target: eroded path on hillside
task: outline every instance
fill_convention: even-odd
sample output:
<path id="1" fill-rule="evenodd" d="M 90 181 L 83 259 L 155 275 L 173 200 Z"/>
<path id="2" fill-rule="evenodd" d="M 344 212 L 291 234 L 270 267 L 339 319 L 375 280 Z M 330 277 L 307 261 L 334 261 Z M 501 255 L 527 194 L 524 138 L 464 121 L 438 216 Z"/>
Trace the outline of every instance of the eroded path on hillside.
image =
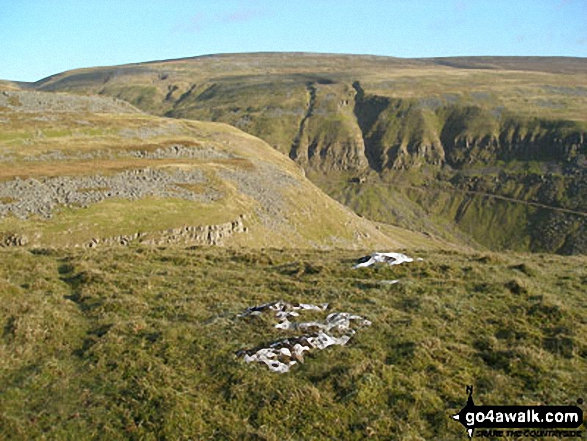
<path id="1" fill-rule="evenodd" d="M 424 189 L 420 187 L 405 185 L 400 185 L 400 187 L 418 191 L 453 192 L 490 198 L 502 200 L 509 202 L 522 204 L 550 210 L 587 217 L 587 212 L 580 211 L 559 207 L 543 204 L 531 201 L 527 201 L 506 196 L 498 195 L 490 193 L 471 190 L 466 190 L 453 188 L 449 189 Z"/>

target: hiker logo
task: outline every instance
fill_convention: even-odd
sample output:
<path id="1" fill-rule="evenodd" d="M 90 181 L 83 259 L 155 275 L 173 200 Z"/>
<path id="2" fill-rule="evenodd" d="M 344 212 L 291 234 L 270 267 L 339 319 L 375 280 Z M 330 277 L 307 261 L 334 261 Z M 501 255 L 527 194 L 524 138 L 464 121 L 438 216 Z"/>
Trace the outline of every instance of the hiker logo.
<path id="1" fill-rule="evenodd" d="M 473 387 L 467 386 L 468 399 L 466 405 L 456 414 L 452 418 L 464 426 L 471 439 L 476 429 L 488 429 L 477 433 L 476 437 L 489 437 L 494 438 L 506 436 L 511 437 L 545 437 L 549 436 L 560 437 L 581 437 L 581 431 L 562 431 L 557 429 L 577 429 L 583 422 L 583 411 L 577 406 L 493 406 L 485 405 L 481 406 L 475 405 L 472 395 Z M 494 429 L 519 429 L 517 430 L 492 430 Z M 550 429 L 548 430 L 536 430 L 538 429 Z"/>

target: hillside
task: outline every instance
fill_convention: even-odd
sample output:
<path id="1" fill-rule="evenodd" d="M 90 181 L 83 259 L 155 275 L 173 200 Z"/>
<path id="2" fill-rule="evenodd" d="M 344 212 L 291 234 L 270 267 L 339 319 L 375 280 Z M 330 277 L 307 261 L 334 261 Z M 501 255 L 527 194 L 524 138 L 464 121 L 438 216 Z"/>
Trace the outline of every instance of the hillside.
<path id="1" fill-rule="evenodd" d="M 303 171 L 290 160 L 260 140 L 225 124 L 189 121 L 150 116 L 119 99 L 30 91 L 5 91 L 0 94 L 0 241 L 3 246 L 73 246 L 77 247 L 126 246 L 138 243 L 159 245 L 170 244 L 198 245 L 211 244 L 254 247 L 404 247 L 411 243 L 445 245 L 419 234 L 396 229 L 391 239 L 369 221 L 362 219 L 324 194 L 304 177 Z"/>
<path id="2" fill-rule="evenodd" d="M 6 91 L 10 90 L 14 91 L 16 90 L 20 90 L 20 88 L 18 84 L 10 81 L 0 80 L 0 91 Z"/>
<path id="3" fill-rule="evenodd" d="M 212 55 L 208 56 L 131 65 L 80 70 L 55 75 L 31 85 L 38 90 L 101 94 L 123 99 L 147 112 L 171 117 L 225 122 L 261 138 L 305 167 L 308 177 L 334 197 L 368 218 L 439 236 L 468 236 L 490 248 L 553 252 L 567 254 L 586 253 L 587 178 L 585 172 L 587 161 L 587 60 L 578 58 L 478 57 L 419 59 L 313 54 L 268 54 Z"/>
<path id="4" fill-rule="evenodd" d="M 472 385 L 478 405 L 575 405 L 587 412 L 587 255 L 587 155 L 587 60 L 494 57 L 404 60 L 384 57 L 307 54 L 247 54 L 203 57 L 65 72 L 32 84 L 0 81 L 0 437 L 10 440 L 328 440 L 456 440 L 468 437 L 462 426 L 451 418 L 467 403 L 466 387 Z M 403 264 L 355 267 L 374 251 L 402 251 Z M 577 429 L 587 433 L 587 420 Z"/>

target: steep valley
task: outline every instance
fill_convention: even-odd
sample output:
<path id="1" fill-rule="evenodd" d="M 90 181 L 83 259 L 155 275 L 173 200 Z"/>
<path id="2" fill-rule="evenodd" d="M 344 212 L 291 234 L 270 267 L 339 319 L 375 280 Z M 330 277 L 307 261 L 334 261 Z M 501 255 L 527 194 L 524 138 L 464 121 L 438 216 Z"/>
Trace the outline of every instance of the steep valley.
<path id="1" fill-rule="evenodd" d="M 259 137 L 303 166 L 309 178 L 330 194 L 365 217 L 450 239 L 463 233 L 488 248 L 553 252 L 565 254 L 585 253 L 585 214 L 587 210 L 587 145 L 585 137 L 587 125 L 587 62 L 581 59 L 499 58 L 429 59 L 405 60 L 381 57 L 304 54 L 243 54 L 205 57 L 67 72 L 30 85 L 39 90 L 104 94 L 123 99 L 148 112 L 169 117 L 225 122 Z M 416 220 L 408 204 L 387 207 L 390 198 L 414 203 L 429 221 Z"/>

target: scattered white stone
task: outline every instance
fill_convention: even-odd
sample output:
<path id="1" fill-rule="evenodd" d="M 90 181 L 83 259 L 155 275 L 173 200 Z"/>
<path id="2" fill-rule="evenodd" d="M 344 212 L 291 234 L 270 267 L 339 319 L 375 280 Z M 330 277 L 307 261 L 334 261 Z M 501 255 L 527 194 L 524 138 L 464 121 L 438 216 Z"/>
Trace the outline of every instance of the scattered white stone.
<path id="1" fill-rule="evenodd" d="M 317 305 L 307 304 L 290 304 L 282 301 L 278 301 L 248 308 L 238 317 L 256 317 L 268 311 L 274 312 L 279 323 L 275 325 L 277 329 L 306 332 L 300 336 L 278 340 L 265 347 L 239 351 L 237 355 L 243 356 L 245 362 L 258 362 L 266 364 L 270 370 L 274 372 L 285 373 L 289 371 L 290 367 L 299 362 L 304 363 L 304 353 L 313 349 L 321 350 L 334 345 L 346 345 L 356 332 L 355 328 L 370 326 L 371 322 L 360 316 L 343 312 L 329 314 L 323 322 L 316 321 L 306 322 L 292 322 L 288 319 L 301 315 L 297 311 L 311 310 L 322 311 L 327 310 L 328 304 Z"/>
<path id="2" fill-rule="evenodd" d="M 354 269 L 368 267 L 377 263 L 385 263 L 391 266 L 400 264 L 405 263 L 413 262 L 414 259 L 404 254 L 400 253 L 380 253 L 376 252 L 368 256 L 366 256 L 359 259 L 357 264 L 352 268 Z M 417 260 L 420 261 L 424 259 L 418 258 Z"/>

